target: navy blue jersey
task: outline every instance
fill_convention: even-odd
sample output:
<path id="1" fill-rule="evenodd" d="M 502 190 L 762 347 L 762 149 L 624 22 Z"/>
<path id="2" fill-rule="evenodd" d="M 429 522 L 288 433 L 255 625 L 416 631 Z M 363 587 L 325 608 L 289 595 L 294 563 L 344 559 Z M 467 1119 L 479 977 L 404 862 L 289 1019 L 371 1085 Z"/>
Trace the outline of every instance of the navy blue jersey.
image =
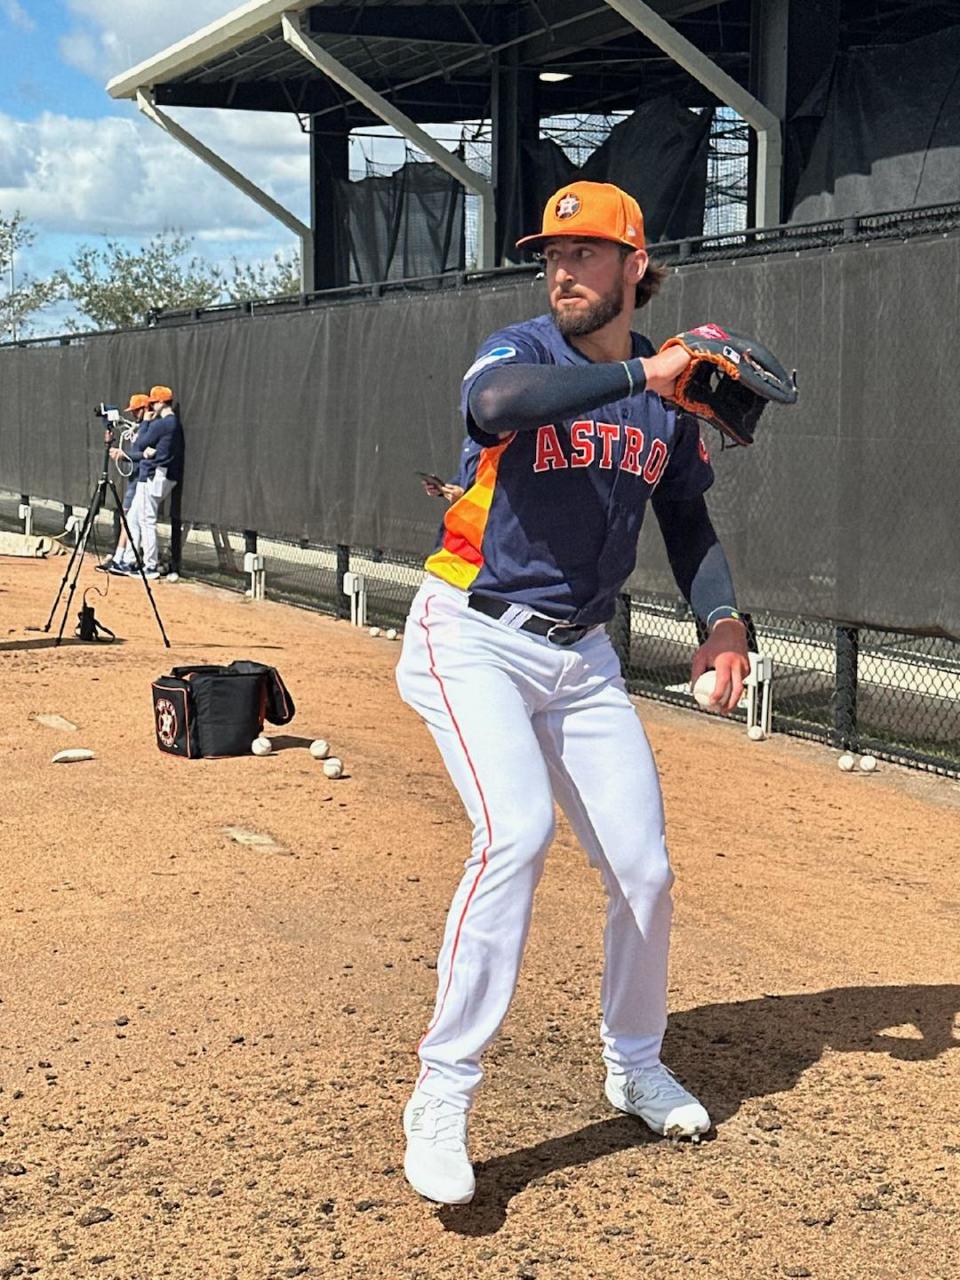
<path id="1" fill-rule="evenodd" d="M 168 480 L 179 482 L 182 478 L 184 447 L 183 432 L 176 414 L 170 414 L 159 416 L 143 424 L 138 431 L 134 446 L 126 452 L 138 465 L 138 476 L 140 481 L 150 480 L 158 468 L 165 468 Z M 144 450 L 150 447 L 157 451 L 150 459 L 143 456 Z"/>
<path id="2" fill-rule="evenodd" d="M 693 499 L 713 484 L 713 471 L 700 440 L 697 420 L 668 406 L 657 394 L 644 391 L 571 418 L 498 438 L 480 430 L 469 412 L 468 399 L 474 380 L 490 367 L 510 363 L 585 365 L 591 361 L 563 338 L 549 314 L 498 331 L 484 342 L 462 383 L 462 407 L 468 433 L 482 446 L 474 485 L 446 512 L 440 545 L 425 565 L 431 573 L 460 587 L 510 601 L 559 620 L 592 625 L 612 618 L 616 597 L 635 566 L 638 539 L 647 503 L 655 490 L 672 500 Z M 633 333 L 633 356 L 653 356 L 654 348 L 646 337 Z"/>
<path id="3" fill-rule="evenodd" d="M 480 454 L 482 450 L 482 445 L 468 435 L 463 442 L 457 472 L 452 483 L 465 490 L 469 488 L 475 483 Z"/>

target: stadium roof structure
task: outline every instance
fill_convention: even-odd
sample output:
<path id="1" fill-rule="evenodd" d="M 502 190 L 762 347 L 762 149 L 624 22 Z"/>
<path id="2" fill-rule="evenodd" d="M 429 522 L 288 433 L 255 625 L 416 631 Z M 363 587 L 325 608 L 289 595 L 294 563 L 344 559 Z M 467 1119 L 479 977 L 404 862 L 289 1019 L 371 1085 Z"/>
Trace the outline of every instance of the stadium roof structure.
<path id="1" fill-rule="evenodd" d="M 424 131 L 422 124 L 492 119 L 496 142 L 541 119 L 566 114 L 609 114 L 668 93 L 687 106 L 726 104 L 756 131 L 754 223 L 761 226 L 779 223 L 782 209 L 782 124 L 837 50 L 854 45 L 907 40 L 958 20 L 955 0 L 652 0 L 251 0 L 217 21 L 114 78 L 107 87 L 112 97 L 133 99 L 149 117 L 300 235 L 306 252 L 311 230 L 167 115 L 164 107 L 210 107 L 296 113 L 310 134 L 312 146 L 345 155 L 345 140 L 353 129 L 388 123 L 481 199 L 480 266 L 493 266 L 496 159 L 493 184 Z"/>

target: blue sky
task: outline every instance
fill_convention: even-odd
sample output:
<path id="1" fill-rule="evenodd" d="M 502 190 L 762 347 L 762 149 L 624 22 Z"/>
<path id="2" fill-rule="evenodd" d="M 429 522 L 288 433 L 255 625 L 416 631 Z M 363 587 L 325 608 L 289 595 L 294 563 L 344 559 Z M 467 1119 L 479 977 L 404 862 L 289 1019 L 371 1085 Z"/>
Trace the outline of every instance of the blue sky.
<path id="1" fill-rule="evenodd" d="M 83 25 L 75 23 L 67 5 L 53 0 L 20 0 L 16 6 L 0 0 L 0 31 L 3 43 L 3 68 L 0 72 L 0 111 L 19 119 L 30 119 L 44 110 L 89 119 L 122 112 L 124 107 L 113 102 L 93 77 L 63 59 L 57 47 L 56 37 L 83 31 Z"/>
<path id="2" fill-rule="evenodd" d="M 213 261 L 263 260 L 296 247 L 289 232 L 145 118 L 131 102 L 114 102 L 105 91 L 106 81 L 236 8 L 239 0 L 0 0 L 0 215 L 8 217 L 19 209 L 36 233 L 36 242 L 17 265 L 18 271 L 40 276 L 68 263 L 81 243 L 102 243 L 104 235 L 138 246 L 163 229 L 174 229 L 194 238 L 195 251 Z M 308 148 L 295 117 L 243 112 L 171 110 L 170 114 L 303 220 L 308 220 Z M 399 164 L 403 156 L 395 141 L 357 144 L 351 161 L 362 161 L 360 145 L 376 159 Z M 35 333 L 57 328 L 63 310 L 35 323 Z"/>

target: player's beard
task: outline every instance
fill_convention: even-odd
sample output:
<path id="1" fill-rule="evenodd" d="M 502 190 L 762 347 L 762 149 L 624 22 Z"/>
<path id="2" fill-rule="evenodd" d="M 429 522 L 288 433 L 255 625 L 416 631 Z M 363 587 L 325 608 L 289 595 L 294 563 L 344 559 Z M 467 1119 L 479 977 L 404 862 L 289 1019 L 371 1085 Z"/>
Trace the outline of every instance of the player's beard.
<path id="1" fill-rule="evenodd" d="M 624 284 L 621 278 L 614 287 L 586 309 L 571 310 L 567 308 L 551 307 L 552 316 L 561 334 L 565 337 L 582 337 L 590 335 L 617 318 L 622 311 L 625 293 Z"/>

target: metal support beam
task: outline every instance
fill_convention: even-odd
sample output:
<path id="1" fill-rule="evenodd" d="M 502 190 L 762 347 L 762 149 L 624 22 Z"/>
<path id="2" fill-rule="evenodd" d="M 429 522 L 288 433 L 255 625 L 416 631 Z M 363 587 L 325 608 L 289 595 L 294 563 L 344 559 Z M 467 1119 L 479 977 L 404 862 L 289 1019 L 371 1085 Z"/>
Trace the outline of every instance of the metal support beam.
<path id="1" fill-rule="evenodd" d="M 752 0 L 751 19 L 751 64 L 750 89 L 783 123 L 783 218 L 790 216 L 801 174 L 809 158 L 820 122 L 811 117 L 795 118 L 797 111 L 832 65 L 839 50 L 840 12 L 841 0 L 806 0 L 801 7 L 788 0 Z"/>
<path id="2" fill-rule="evenodd" d="M 349 230 L 338 207 L 337 190 L 338 182 L 345 182 L 349 176 L 349 137 L 345 126 L 339 133 L 330 134 L 311 128 L 309 140 L 310 150 L 311 224 L 313 228 L 314 258 L 314 279 L 311 287 L 317 291 L 348 285 L 350 278 Z"/>
<path id="3" fill-rule="evenodd" d="M 311 229 L 297 217 L 156 106 L 152 91 L 140 88 L 136 93 L 136 102 L 141 112 L 171 137 L 223 177 L 270 215 L 279 221 L 300 239 L 301 290 L 305 292 L 313 289 L 313 243 Z"/>
<path id="4" fill-rule="evenodd" d="M 757 133 L 757 190 L 754 222 L 756 226 L 778 225 L 781 220 L 782 158 L 781 126 L 778 118 L 642 0 L 606 0 L 607 4 L 716 96 L 721 102 L 735 110 Z"/>
<path id="5" fill-rule="evenodd" d="M 495 266 L 495 217 L 493 188 L 482 175 L 473 170 L 385 98 L 317 43 L 305 32 L 298 17 L 284 14 L 282 21 L 283 36 L 287 43 L 326 76 L 341 86 L 357 101 L 405 137 L 454 177 L 469 191 L 480 197 L 479 240 L 479 267 L 486 270 Z"/>

